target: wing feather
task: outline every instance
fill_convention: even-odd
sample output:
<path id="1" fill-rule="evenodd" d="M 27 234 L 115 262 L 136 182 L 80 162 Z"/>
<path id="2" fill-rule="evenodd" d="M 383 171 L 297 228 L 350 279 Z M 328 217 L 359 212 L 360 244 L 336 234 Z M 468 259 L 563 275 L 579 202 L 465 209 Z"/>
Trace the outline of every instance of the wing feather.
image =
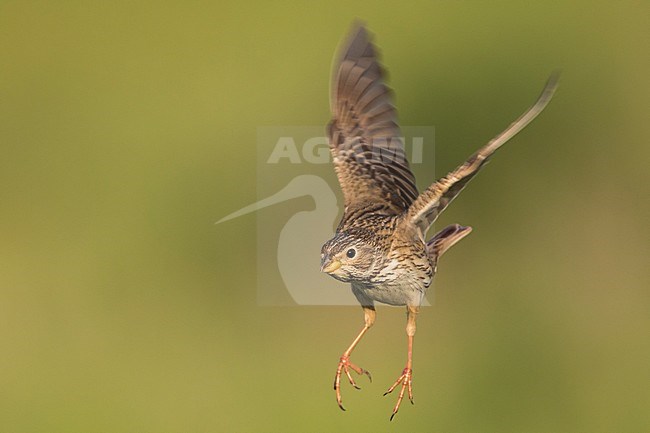
<path id="1" fill-rule="evenodd" d="M 414 177 L 409 167 L 390 89 L 384 83 L 383 71 L 378 61 L 376 50 L 366 29 L 357 23 L 335 66 L 334 80 L 332 85 L 331 108 L 333 117 L 328 127 L 330 147 L 338 179 L 342 189 L 347 214 L 351 214 L 354 209 L 379 203 L 386 213 L 399 214 L 408 209 L 418 195 Z"/>
<path id="2" fill-rule="evenodd" d="M 444 177 L 433 184 L 422 193 L 414 202 L 406 213 L 406 221 L 416 226 L 423 236 L 439 215 L 486 163 L 492 154 L 524 128 L 541 113 L 550 101 L 557 87 L 559 74 L 555 72 L 549 79 L 537 101 L 521 116 L 502 132 L 481 148 L 464 163 Z"/>

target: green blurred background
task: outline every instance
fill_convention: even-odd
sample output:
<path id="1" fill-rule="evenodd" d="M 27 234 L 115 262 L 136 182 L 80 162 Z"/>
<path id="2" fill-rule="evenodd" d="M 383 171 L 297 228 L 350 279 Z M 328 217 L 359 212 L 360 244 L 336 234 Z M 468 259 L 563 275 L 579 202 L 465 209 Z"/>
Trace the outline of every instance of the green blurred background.
<path id="1" fill-rule="evenodd" d="M 650 8 L 647 2 L 573 2 L 441 1 L 388 5 L 371 2 L 290 3 L 218 2 L 50 2 L 0 1 L 0 430 L 4 432 L 301 432 L 356 431 L 525 432 L 650 432 L 650 278 L 648 269 L 650 206 L 650 55 Z M 213 221 L 256 200 L 256 127 L 325 124 L 328 119 L 328 87 L 332 54 L 355 16 L 366 20 L 383 52 L 403 125 L 436 125 L 436 174 L 447 172 L 519 115 L 534 99 L 551 69 L 563 69 L 561 87 L 546 113 L 504 149 L 440 220 L 473 225 L 475 232 L 442 260 L 434 305 L 420 315 L 415 351 L 415 407 L 406 403 L 393 423 L 387 422 L 395 397 L 380 397 L 405 363 L 404 315 L 402 309 L 380 308 L 377 323 L 353 358 L 372 372 L 375 381 L 359 391 L 344 386 L 345 414 L 337 408 L 331 386 L 337 359 L 362 323 L 361 309 L 349 307 L 259 307 L 256 300 L 256 220 L 262 213 L 215 226 Z M 434 166 L 415 166 L 420 189 L 431 182 Z"/>

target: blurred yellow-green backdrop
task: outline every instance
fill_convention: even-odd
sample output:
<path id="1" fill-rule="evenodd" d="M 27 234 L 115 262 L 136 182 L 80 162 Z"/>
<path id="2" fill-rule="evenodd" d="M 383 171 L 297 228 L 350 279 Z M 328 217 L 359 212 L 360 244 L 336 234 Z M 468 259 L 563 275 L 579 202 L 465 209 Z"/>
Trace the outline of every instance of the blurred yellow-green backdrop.
<path id="1" fill-rule="evenodd" d="M 341 431 L 537 432 L 650 432 L 650 233 L 650 83 L 648 2 L 598 2 L 427 1 L 387 4 L 368 2 L 174 2 L 0 1 L 0 418 L 1 432 L 318 432 Z M 403 125 L 435 125 L 437 174 L 448 171 L 520 114 L 534 99 L 551 70 L 563 69 L 560 91 L 545 113 L 502 151 L 443 216 L 440 222 L 470 224 L 476 230 L 441 261 L 435 303 L 420 315 L 415 351 L 415 406 L 404 405 L 394 422 L 387 422 L 395 398 L 380 396 L 404 366 L 404 315 L 402 309 L 380 308 L 377 323 L 355 354 L 355 361 L 373 372 L 373 384 L 361 379 L 362 392 L 344 386 L 345 414 L 336 407 L 331 384 L 338 357 L 363 322 L 357 307 L 260 307 L 256 296 L 257 219 L 283 212 L 281 205 L 216 226 L 215 220 L 256 200 L 256 128 L 280 125 L 324 125 L 328 119 L 328 87 L 332 54 L 355 16 L 367 22 L 383 52 Z M 415 166 L 420 189 L 432 181 L 434 166 Z"/>

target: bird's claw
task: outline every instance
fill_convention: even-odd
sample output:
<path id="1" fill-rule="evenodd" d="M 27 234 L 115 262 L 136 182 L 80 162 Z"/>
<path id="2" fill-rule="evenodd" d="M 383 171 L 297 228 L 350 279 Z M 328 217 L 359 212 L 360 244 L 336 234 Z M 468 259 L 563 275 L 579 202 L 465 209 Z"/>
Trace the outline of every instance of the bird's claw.
<path id="1" fill-rule="evenodd" d="M 334 382 L 334 388 L 336 392 L 336 397 L 339 407 L 344 411 L 346 410 L 342 404 L 342 399 L 340 389 L 340 379 L 342 374 L 345 373 L 351 385 L 356 389 L 361 389 L 356 383 L 350 372 L 350 369 L 360 375 L 366 374 L 371 382 L 372 382 L 371 374 L 366 370 L 350 362 L 349 355 L 342 355 L 338 365 Z"/>
<path id="2" fill-rule="evenodd" d="M 398 411 L 404 396 L 405 390 L 408 389 L 408 396 L 411 404 L 414 404 L 413 396 L 412 391 L 412 368 L 405 368 L 399 378 L 395 382 L 384 394 L 384 396 L 392 392 L 397 386 L 401 384 L 401 389 L 397 401 L 390 418 L 391 422 Z"/>

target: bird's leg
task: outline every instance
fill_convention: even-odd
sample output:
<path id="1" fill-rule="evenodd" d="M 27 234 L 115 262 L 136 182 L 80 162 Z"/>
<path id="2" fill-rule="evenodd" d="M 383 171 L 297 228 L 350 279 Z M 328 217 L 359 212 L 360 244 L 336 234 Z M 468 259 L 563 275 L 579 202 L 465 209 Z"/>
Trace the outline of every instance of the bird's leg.
<path id="1" fill-rule="evenodd" d="M 401 375 L 389 389 L 383 394 L 386 395 L 392 392 L 397 386 L 401 384 L 401 387 L 397 402 L 393 410 L 390 420 L 392 420 L 398 411 L 404 396 L 405 390 L 408 390 L 408 397 L 413 405 L 412 382 L 412 353 L 414 336 L 416 329 L 416 318 L 419 308 L 420 307 L 407 306 L 407 323 L 406 330 L 408 341 L 407 363 Z"/>
<path id="2" fill-rule="evenodd" d="M 345 410 L 342 404 L 342 399 L 340 389 L 340 377 L 344 371 L 351 385 L 357 389 L 361 389 L 354 380 L 349 370 L 353 370 L 358 374 L 366 374 L 372 382 L 372 379 L 370 373 L 362 368 L 350 362 L 349 358 L 352 352 L 363 336 L 374 323 L 376 315 L 375 307 L 369 306 L 369 307 L 363 306 L 365 323 L 364 327 L 345 352 L 341 355 L 340 360 L 338 365 L 334 382 L 334 387 L 336 394 L 337 403 L 342 410 Z"/>

